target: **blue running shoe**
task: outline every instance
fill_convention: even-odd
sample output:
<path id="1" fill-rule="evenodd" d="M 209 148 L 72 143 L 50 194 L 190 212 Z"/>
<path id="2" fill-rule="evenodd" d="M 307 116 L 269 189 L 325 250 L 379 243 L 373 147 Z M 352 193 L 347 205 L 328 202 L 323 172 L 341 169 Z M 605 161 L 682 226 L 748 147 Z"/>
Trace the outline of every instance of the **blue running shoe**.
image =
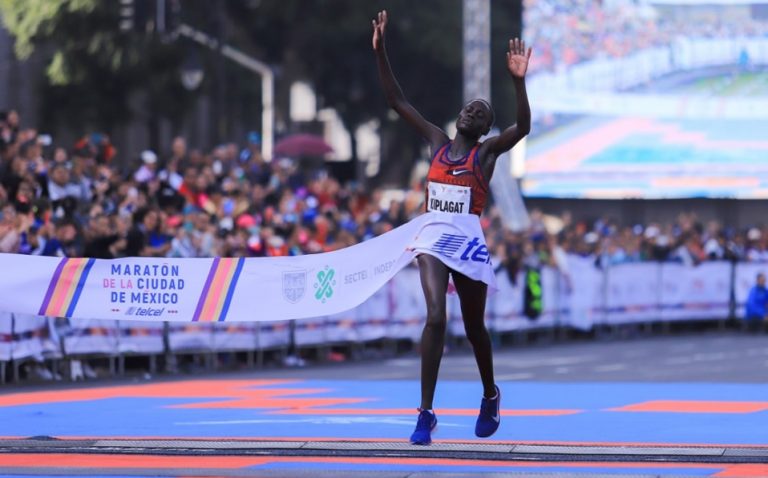
<path id="1" fill-rule="evenodd" d="M 475 432 L 476 436 L 484 438 L 489 437 L 495 433 L 499 426 L 500 422 L 500 389 L 495 385 L 496 394 L 495 398 L 486 398 L 484 396 L 481 402 L 480 412 L 476 424 Z"/>
<path id="2" fill-rule="evenodd" d="M 418 445 L 427 445 L 431 444 L 431 432 L 437 427 L 437 418 L 433 411 L 421 410 L 419 414 L 416 427 L 410 438 L 411 444 Z"/>

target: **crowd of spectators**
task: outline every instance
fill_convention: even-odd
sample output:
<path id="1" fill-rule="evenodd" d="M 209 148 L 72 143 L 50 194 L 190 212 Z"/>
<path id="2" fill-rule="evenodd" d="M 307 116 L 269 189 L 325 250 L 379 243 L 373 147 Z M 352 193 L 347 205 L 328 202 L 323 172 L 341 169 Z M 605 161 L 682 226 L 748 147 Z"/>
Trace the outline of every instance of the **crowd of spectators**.
<path id="1" fill-rule="evenodd" d="M 602 268 L 624 263 L 649 261 L 676 262 L 693 267 L 705 261 L 739 261 L 762 262 L 768 260 L 768 228 L 751 227 L 740 229 L 725 227 L 717 221 L 710 221 L 705 224 L 697 218 L 696 213 L 680 213 L 675 222 L 625 225 L 615 219 L 601 218 L 593 222 L 572 220 L 569 212 L 561 216 L 553 228 L 557 230 L 557 234 L 547 234 L 547 220 L 535 210 L 532 214 L 532 227 L 529 233 L 514 236 L 519 249 L 523 249 L 525 242 L 548 243 L 545 251 L 561 248 L 565 253 L 594 258 L 596 266 Z M 509 240 L 505 248 L 509 251 Z"/>
<path id="2" fill-rule="evenodd" d="M 768 35 L 768 21 L 727 15 L 724 7 L 719 12 L 712 7 L 697 13 L 694 21 L 689 10 L 684 14 L 672 15 L 662 12 L 647 3 L 630 0 L 599 1 L 595 0 L 524 0 L 524 36 L 535 48 L 530 71 L 549 71 L 597 58 L 618 58 L 627 56 L 641 49 L 669 45 L 678 37 L 731 38 L 747 36 L 751 37 Z M 678 6 L 683 9 L 691 7 Z"/>
<path id="3" fill-rule="evenodd" d="M 231 142 L 203 152 L 189 148 L 184 138 L 176 137 L 164 155 L 146 149 L 133 161 L 122 156 L 105 134 L 88 134 L 68 148 L 30 128 L 21 128 L 17 112 L 0 112 L 0 252 L 59 257 L 85 257 L 104 258 L 135 257 L 288 256 L 322 252 L 347 247 L 390 230 L 423 213 L 423 178 L 415 177 L 409 189 L 368 189 L 354 183 L 342 184 L 322 170 L 307 171 L 289 157 L 268 162 L 262 159 L 258 134 L 251 133 L 241 146 Z M 567 212 L 550 216 L 534 209 L 530 214 L 530 227 L 521 233 L 504 229 L 499 211 L 491 205 L 481 220 L 493 262 L 514 284 L 525 267 L 553 266 L 559 268 L 569 282 L 567 255 L 586 257 L 598 268 L 639 261 L 673 261 L 693 266 L 709 260 L 768 261 L 768 227 L 730 228 L 715 222 L 702 223 L 694 213 L 682 213 L 675 222 L 626 225 L 614 218 L 586 219 Z M 45 367 L 33 369 L 48 377 Z"/>
<path id="4" fill-rule="evenodd" d="M 323 171 L 305 171 L 289 157 L 267 162 L 261 157 L 258 134 L 250 134 L 243 148 L 233 143 L 219 146 L 208 153 L 190 149 L 182 136 L 174 139 L 167 155 L 146 150 L 133 162 L 124 160 L 105 134 L 89 134 L 69 148 L 53 144 L 49 137 L 19 126 L 19 115 L 12 111 L 0 114 L 0 252 L 52 256 L 111 258 L 134 256 L 175 257 L 245 256 L 250 257 L 296 255 L 336 250 L 381 234 L 408 221 L 422 212 L 424 194 L 418 177 L 406 191 L 370 190 L 353 183 L 342 184 Z M 566 213 L 554 218 L 532 210 L 530 230 L 523 232 L 506 231 L 494 206 L 482 218 L 489 246 L 499 267 L 505 267 L 512 274 L 528 263 L 559 265 L 565 253 L 594 258 L 597 268 L 633 261 L 678 261 L 692 266 L 706 260 L 768 261 L 768 230 L 755 227 L 739 231 L 714 222 L 702 224 L 693 213 L 681 214 L 675 223 L 628 225 L 612 219 L 585 220 Z"/>
<path id="5" fill-rule="evenodd" d="M 169 155 L 162 156 L 146 149 L 131 167 L 127 167 L 105 135 L 88 135 L 70 149 L 49 145 L 32 129 L 18 129 L 18 115 L 12 112 L 2 117 L 3 138 L 0 177 L 0 251 L 49 256 L 84 256 L 102 258 L 133 256 L 177 257 L 294 255 L 333 250 L 381 233 L 403 222 L 418 205 L 400 201 L 385 212 L 377 207 L 379 192 L 368 193 L 351 185 L 344 185 L 320 171 L 309 173 L 302 171 L 295 161 L 284 157 L 268 164 L 261 156 L 258 135 L 252 134 L 242 151 L 236 144 L 221 145 L 206 153 L 189 149 L 184 138 L 174 138 Z"/>

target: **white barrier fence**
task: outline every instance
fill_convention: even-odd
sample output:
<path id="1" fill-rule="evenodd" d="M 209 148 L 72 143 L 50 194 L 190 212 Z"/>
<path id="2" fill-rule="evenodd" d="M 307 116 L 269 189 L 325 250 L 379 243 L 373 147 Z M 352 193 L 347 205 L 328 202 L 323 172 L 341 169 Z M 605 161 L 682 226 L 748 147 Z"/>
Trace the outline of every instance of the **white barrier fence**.
<path id="1" fill-rule="evenodd" d="M 547 267 L 541 274 L 543 307 L 541 315 L 533 321 L 523 314 L 524 278 L 522 272 L 514 285 L 504 270 L 498 272 L 499 291 L 488 299 L 486 311 L 488 328 L 495 333 L 561 327 L 588 330 L 594 327 L 644 322 L 663 322 L 683 320 L 723 320 L 732 316 L 743 317 L 744 302 L 758 272 L 768 272 L 768 264 L 709 262 L 693 268 L 674 263 L 633 263 L 614 266 L 604 271 L 595 267 L 593 258 L 569 256 L 568 275 Z M 264 350 L 285 348 L 291 343 L 291 323 L 286 321 L 268 322 L 196 323 L 122 322 L 111 320 L 78 320 L 59 330 L 60 339 L 50 318 L 0 313 L 0 361 L 37 360 L 50 357 L 115 356 L 136 354 L 187 353 Z M 417 268 L 410 266 L 399 273 L 370 299 L 355 309 L 332 316 L 295 321 L 294 345 L 300 347 L 364 342 L 382 339 L 419 340 L 426 311 Z M 449 334 L 464 336 L 458 300 L 454 294 L 448 297 Z"/>

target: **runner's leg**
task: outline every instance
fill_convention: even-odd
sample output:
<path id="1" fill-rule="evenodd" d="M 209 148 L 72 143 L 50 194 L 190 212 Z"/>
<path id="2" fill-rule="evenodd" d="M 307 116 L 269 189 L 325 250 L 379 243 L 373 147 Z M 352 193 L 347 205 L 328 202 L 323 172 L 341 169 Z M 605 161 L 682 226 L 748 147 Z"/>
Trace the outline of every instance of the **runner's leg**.
<path id="1" fill-rule="evenodd" d="M 475 281 L 460 273 L 454 271 L 452 274 L 455 287 L 459 296 L 463 321 L 467 337 L 472 347 L 481 378 L 485 397 L 490 398 L 496 394 L 493 368 L 492 347 L 489 334 L 486 328 L 484 319 L 487 291 L 487 285 L 480 281 Z"/>
<path id="2" fill-rule="evenodd" d="M 447 319 L 446 312 L 446 293 L 449 275 L 449 269 L 439 259 L 423 253 L 418 258 L 422 288 L 424 293 L 427 307 L 427 316 L 421 339 L 421 409 L 427 410 L 432 409 L 434 396 L 440 363 L 443 352 Z"/>

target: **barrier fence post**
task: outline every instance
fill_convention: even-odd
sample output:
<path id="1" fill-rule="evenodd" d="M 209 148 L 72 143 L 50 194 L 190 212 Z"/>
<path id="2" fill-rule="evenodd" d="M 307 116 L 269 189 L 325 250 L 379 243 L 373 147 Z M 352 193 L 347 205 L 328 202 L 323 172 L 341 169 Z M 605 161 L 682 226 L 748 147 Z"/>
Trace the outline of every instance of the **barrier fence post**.
<path id="1" fill-rule="evenodd" d="M 557 342 L 563 340 L 563 336 L 562 315 L 564 306 L 563 301 L 563 285 L 564 277 L 559 268 L 555 269 L 556 283 L 556 305 L 554 321 L 554 341 Z"/>
<path id="2" fill-rule="evenodd" d="M 664 278 L 665 276 L 664 271 L 665 267 L 663 262 L 660 262 L 659 284 L 661 284 L 662 294 L 661 293 L 662 300 L 661 307 L 663 313 L 664 305 L 664 297 L 663 293 L 664 289 Z M 664 320 L 662 313 L 662 319 L 661 323 L 662 329 L 662 335 L 669 335 L 671 332 L 671 324 L 669 320 Z"/>
<path id="3" fill-rule="evenodd" d="M 736 317 L 736 300 L 735 296 L 736 280 L 736 261 L 732 260 L 730 262 L 729 298 L 729 309 L 727 318 L 719 321 L 719 326 L 718 328 L 720 332 L 724 332 L 726 328 L 726 323 L 729 322 L 733 323 Z"/>
<path id="4" fill-rule="evenodd" d="M 656 310 L 658 314 L 658 321 L 661 322 L 662 320 L 662 313 L 663 307 L 662 296 L 663 292 L 662 271 L 662 266 L 661 262 L 656 261 L 656 280 L 657 284 L 656 295 Z M 653 327 L 652 328 L 653 324 L 651 324 L 651 332 Z"/>
<path id="5" fill-rule="evenodd" d="M 257 323 L 256 329 L 255 340 L 256 340 L 255 355 L 256 362 L 255 364 L 256 368 L 261 369 L 263 368 L 264 360 L 264 350 L 261 344 L 261 329 L 262 327 L 260 323 Z"/>
<path id="6" fill-rule="evenodd" d="M 149 357 L 149 373 L 154 376 L 157 372 L 157 355 L 152 353 Z"/>
<path id="7" fill-rule="evenodd" d="M 605 268 L 601 268 L 603 279 L 602 283 L 603 309 L 602 319 L 597 328 L 598 333 L 597 334 L 599 338 L 603 339 L 607 338 L 612 340 L 612 329 L 608 321 L 609 316 L 608 314 L 609 306 L 608 308 L 610 275 L 610 266 L 606 266 Z"/>

